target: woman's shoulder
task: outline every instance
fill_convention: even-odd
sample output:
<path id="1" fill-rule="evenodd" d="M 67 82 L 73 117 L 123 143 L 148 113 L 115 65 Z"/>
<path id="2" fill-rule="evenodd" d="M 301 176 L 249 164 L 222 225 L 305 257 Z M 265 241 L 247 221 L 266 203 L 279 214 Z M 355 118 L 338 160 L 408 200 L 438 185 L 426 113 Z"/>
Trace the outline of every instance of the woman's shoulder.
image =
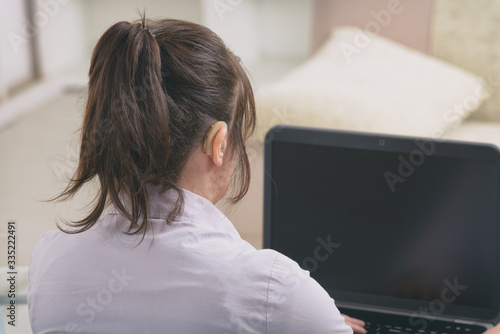
<path id="1" fill-rule="evenodd" d="M 36 244 L 31 254 L 35 254 L 41 247 L 44 247 L 54 242 L 54 240 L 61 237 L 61 236 L 65 233 L 59 230 L 54 229 L 45 232 L 41 235 Z"/>
<path id="2" fill-rule="evenodd" d="M 301 268 L 298 263 L 283 254 L 271 249 L 263 249 L 256 252 L 256 257 L 264 258 L 269 265 L 268 269 L 269 281 L 268 279 L 269 291 L 270 293 L 280 291 L 280 294 L 286 294 L 291 293 L 301 288 L 301 283 L 306 282 L 312 279 L 309 272 Z"/>
<path id="3" fill-rule="evenodd" d="M 34 253 L 38 248 L 51 245 L 55 243 L 56 242 L 61 242 L 65 239 L 71 239 L 75 238 L 78 234 L 71 233 L 72 229 L 67 229 L 66 232 L 63 231 L 59 229 L 53 229 L 43 233 L 38 240 L 33 250 Z"/>
<path id="4" fill-rule="evenodd" d="M 273 258 L 267 285 L 267 306 L 266 313 L 269 320 L 268 327 L 268 333 L 274 333 L 281 332 L 294 333 L 302 329 L 307 328 L 316 333 L 351 333 L 350 329 L 345 324 L 333 300 L 317 281 L 310 276 L 310 272 L 301 268 L 297 262 L 278 252 L 271 250 L 261 250 L 260 257 Z"/>
<path id="5" fill-rule="evenodd" d="M 254 261 L 259 261 L 267 264 L 270 276 L 278 278 L 283 277 L 287 277 L 291 275 L 296 276 L 302 278 L 310 277 L 309 272 L 301 268 L 298 263 L 291 259 L 287 256 L 275 250 L 271 249 L 260 249 L 250 253 L 250 255 Z"/>
<path id="6" fill-rule="evenodd" d="M 58 229 L 54 229 L 45 232 L 40 236 L 31 253 L 30 262 L 30 268 L 34 264 L 40 261 L 43 262 L 46 258 L 63 257 L 68 254 L 68 251 L 79 247 L 86 243 L 80 242 L 78 239 L 85 239 L 89 237 L 89 233 L 71 233 L 71 229 L 66 230 L 65 232 Z"/>

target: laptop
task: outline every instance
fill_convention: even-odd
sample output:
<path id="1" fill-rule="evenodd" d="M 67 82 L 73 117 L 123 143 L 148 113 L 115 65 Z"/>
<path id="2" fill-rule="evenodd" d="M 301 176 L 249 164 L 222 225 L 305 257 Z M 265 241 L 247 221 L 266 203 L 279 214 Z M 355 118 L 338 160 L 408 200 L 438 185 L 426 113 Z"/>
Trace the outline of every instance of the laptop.
<path id="1" fill-rule="evenodd" d="M 326 289 L 342 313 L 365 321 L 368 333 L 482 333 L 500 320 L 500 153 L 496 145 L 315 129 L 279 125 L 268 132 L 265 142 L 264 205 L 264 248 L 275 249 L 294 260 Z"/>

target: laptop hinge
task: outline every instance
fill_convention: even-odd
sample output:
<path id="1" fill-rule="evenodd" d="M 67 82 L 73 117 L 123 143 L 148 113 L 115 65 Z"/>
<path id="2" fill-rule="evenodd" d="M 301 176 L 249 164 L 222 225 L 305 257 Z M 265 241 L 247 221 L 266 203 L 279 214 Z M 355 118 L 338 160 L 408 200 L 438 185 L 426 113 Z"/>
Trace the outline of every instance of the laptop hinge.
<path id="1" fill-rule="evenodd" d="M 390 308 L 377 307 L 365 305 L 352 304 L 347 302 L 341 302 L 335 301 L 336 305 L 339 307 L 349 308 L 363 311 L 367 311 L 379 313 L 391 314 L 405 316 L 411 316 L 414 314 L 411 312 L 406 312 L 401 310 L 397 310 Z M 467 325 L 474 325 L 483 326 L 487 328 L 493 328 L 493 325 L 491 323 L 472 321 L 465 320 L 448 317 L 438 316 L 428 316 L 420 315 L 419 318 L 427 319 L 432 321 L 436 320 L 452 322 Z"/>

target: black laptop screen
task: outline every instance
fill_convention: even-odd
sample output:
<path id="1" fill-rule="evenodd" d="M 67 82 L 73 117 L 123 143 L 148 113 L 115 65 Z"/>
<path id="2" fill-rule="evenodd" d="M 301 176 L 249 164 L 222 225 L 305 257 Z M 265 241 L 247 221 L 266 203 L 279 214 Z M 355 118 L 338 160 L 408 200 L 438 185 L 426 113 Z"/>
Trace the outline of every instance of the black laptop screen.
<path id="1" fill-rule="evenodd" d="M 269 213 L 269 246 L 295 260 L 335 297 L 335 292 L 359 294 L 430 302 L 436 300 L 455 305 L 483 309 L 492 309 L 495 303 L 497 254 L 497 235 L 499 174 L 498 163 L 494 161 L 419 154 L 417 146 L 413 155 L 397 152 L 336 147 L 275 141 L 272 145 L 271 191 Z"/>

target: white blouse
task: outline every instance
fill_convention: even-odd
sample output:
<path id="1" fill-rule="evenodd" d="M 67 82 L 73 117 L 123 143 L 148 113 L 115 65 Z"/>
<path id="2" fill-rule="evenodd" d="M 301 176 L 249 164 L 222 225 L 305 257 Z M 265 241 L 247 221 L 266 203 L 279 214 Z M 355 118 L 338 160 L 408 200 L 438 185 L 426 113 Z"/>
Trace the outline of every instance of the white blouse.
<path id="1" fill-rule="evenodd" d="M 230 221 L 209 200 L 183 189 L 185 197 L 184 212 L 175 223 L 167 225 L 165 219 L 173 204 L 176 192 L 168 191 L 161 195 L 156 192 L 150 196 L 150 228 L 141 244 L 142 234 L 129 236 L 123 233 L 129 226 L 128 220 L 112 208 L 91 230 L 78 234 L 66 234 L 57 230 L 46 232 L 40 239 L 32 252 L 29 273 L 28 307 L 33 333 L 190 333 L 217 334 L 242 333 L 316 333 L 352 333 L 327 292 L 291 259 L 273 250 L 257 250 L 242 239 Z"/>

